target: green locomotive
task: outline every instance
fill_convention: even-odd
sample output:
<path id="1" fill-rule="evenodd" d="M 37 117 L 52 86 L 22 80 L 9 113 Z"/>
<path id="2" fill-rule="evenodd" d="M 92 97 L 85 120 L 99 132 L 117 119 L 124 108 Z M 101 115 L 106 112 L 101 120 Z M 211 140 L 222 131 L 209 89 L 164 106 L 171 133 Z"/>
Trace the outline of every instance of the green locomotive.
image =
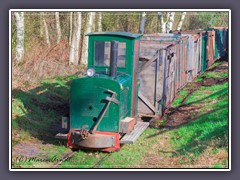
<path id="1" fill-rule="evenodd" d="M 148 123 L 138 122 L 136 121 L 137 115 L 138 88 L 140 84 L 138 78 L 138 69 L 140 34 L 134 34 L 123 32 L 107 32 L 103 33 L 92 33 L 88 34 L 89 38 L 88 65 L 87 76 L 73 80 L 71 85 L 70 106 L 70 126 L 68 136 L 68 147 L 75 149 L 94 149 L 111 152 L 120 149 L 120 138 L 124 135 L 132 133 L 133 137 L 140 134 L 137 130 L 136 125 L 144 127 L 140 129 L 145 129 L 148 125 Z M 134 127 L 137 132 L 134 135 Z M 129 141 L 125 141 L 125 143 L 129 143 Z"/>

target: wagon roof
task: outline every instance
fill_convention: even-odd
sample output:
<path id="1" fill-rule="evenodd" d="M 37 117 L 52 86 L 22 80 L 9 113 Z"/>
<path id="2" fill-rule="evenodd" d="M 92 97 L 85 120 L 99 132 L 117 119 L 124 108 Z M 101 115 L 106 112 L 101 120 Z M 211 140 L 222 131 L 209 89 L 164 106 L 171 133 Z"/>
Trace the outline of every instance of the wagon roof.
<path id="1" fill-rule="evenodd" d="M 109 36 L 118 36 L 125 37 L 133 39 L 137 38 L 142 36 L 144 34 L 135 34 L 127 32 L 96 32 L 92 33 L 88 33 L 87 36 L 99 36 L 103 35 L 106 36 L 104 35 Z"/>

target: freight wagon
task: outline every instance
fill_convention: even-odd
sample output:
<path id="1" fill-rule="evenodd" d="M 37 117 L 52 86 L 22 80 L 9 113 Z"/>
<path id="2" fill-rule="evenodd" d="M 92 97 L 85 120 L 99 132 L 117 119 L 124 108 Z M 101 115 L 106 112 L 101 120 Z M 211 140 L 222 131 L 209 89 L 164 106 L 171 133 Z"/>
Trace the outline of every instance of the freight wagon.
<path id="1" fill-rule="evenodd" d="M 129 144 L 133 143 L 148 126 L 149 122 L 140 121 L 139 117 L 145 116 L 152 117 L 158 117 L 162 116 L 164 111 L 174 99 L 177 92 L 201 73 L 217 59 L 225 54 L 227 47 L 227 30 L 223 28 L 221 29 L 224 35 L 215 37 L 219 29 L 209 28 L 204 30 L 180 32 L 176 32 L 169 34 L 135 34 L 124 32 L 111 32 L 89 33 L 88 66 L 85 77 L 78 78 L 73 80 L 71 84 L 70 97 L 70 119 L 63 118 L 62 126 L 69 131 L 66 134 L 60 133 L 55 136 L 58 138 L 66 138 L 68 146 L 73 149 L 87 149 L 111 152 L 116 151 L 120 149 L 120 144 L 128 143 Z"/>

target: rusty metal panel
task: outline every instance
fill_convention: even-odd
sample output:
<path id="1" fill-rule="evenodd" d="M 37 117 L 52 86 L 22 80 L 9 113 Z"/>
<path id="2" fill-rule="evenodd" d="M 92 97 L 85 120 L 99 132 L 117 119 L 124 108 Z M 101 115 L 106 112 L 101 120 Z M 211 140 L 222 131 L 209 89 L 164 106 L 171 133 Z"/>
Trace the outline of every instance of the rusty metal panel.
<path id="1" fill-rule="evenodd" d="M 174 55 L 170 57 L 172 58 L 168 58 L 166 69 L 167 74 L 166 79 L 166 106 L 172 102 L 175 96 L 176 90 L 176 73 L 176 62 L 178 57 L 176 55 L 177 50 L 177 46 L 173 45 L 175 46 L 170 47 L 168 52 L 171 56 L 172 53 Z"/>
<path id="2" fill-rule="evenodd" d="M 194 59 L 195 53 L 195 49 L 194 36 L 190 35 L 189 34 L 188 44 L 188 48 L 187 59 L 188 63 L 187 61 L 188 68 L 187 69 L 188 77 L 188 81 L 190 81 L 194 78 L 193 73 L 194 67 L 195 69 L 195 61 L 194 63 L 195 57 Z"/>
<path id="3" fill-rule="evenodd" d="M 214 60 L 214 39 L 213 37 L 215 33 L 213 32 L 215 31 L 207 31 L 208 36 L 207 43 L 207 62 L 208 60 L 207 65 L 207 67 L 211 66 L 214 62 L 215 58 Z"/>
<path id="4" fill-rule="evenodd" d="M 198 39 L 197 50 L 197 59 L 196 72 L 196 76 L 194 77 L 197 77 L 201 72 L 201 59 L 202 45 L 202 35 L 200 35 Z"/>
<path id="5" fill-rule="evenodd" d="M 138 99 L 137 94 L 137 81 L 138 83 L 137 77 L 138 79 L 137 74 L 138 74 L 137 71 L 138 65 L 139 49 L 140 49 L 139 47 L 140 43 L 139 40 L 136 40 L 135 43 L 134 61 L 133 66 L 134 66 L 133 71 L 134 72 L 133 75 L 133 81 L 132 86 L 133 84 L 132 91 L 132 110 L 131 114 L 133 118 L 134 117 L 137 115 L 137 97 Z"/>
<path id="6" fill-rule="evenodd" d="M 198 74 L 200 70 L 201 66 L 201 58 L 200 54 L 201 48 L 201 41 L 202 35 L 200 34 L 195 34 L 191 33 L 193 34 L 186 34 L 189 38 L 188 37 L 187 56 L 187 62 L 188 66 L 187 70 L 188 76 L 188 81 L 192 81 Z"/>
<path id="7" fill-rule="evenodd" d="M 89 136 L 85 139 L 81 139 L 80 135 L 76 132 L 71 135 L 73 143 L 81 147 L 94 148 L 103 148 L 114 147 L 116 140 L 114 136 L 107 135 L 95 134 L 89 134 Z"/>
<path id="8" fill-rule="evenodd" d="M 199 55 L 198 59 L 199 57 L 198 61 L 198 65 L 197 70 L 198 68 L 197 74 L 200 74 L 201 73 L 202 61 L 202 33 L 201 36 L 199 39 Z"/>

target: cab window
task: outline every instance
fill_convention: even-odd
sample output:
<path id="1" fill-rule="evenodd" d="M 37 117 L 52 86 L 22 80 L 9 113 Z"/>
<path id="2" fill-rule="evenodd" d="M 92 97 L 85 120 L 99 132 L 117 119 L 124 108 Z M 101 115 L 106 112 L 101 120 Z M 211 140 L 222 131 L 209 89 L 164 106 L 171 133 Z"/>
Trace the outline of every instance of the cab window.
<path id="1" fill-rule="evenodd" d="M 94 47 L 95 51 L 94 56 L 94 62 L 95 66 L 110 66 L 110 56 L 111 42 L 109 41 L 95 41 Z M 126 65 L 126 43 L 124 42 L 118 42 L 118 55 L 117 66 L 120 67 L 125 67 Z"/>

